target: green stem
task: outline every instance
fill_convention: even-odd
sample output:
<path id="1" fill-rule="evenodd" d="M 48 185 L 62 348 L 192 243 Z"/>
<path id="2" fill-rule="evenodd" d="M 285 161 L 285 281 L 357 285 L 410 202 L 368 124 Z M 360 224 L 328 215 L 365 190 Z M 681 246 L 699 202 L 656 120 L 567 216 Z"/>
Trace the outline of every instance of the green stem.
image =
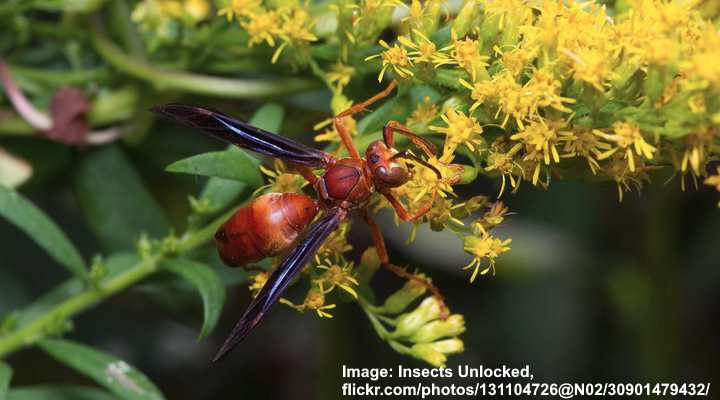
<path id="1" fill-rule="evenodd" d="M 167 256 L 161 252 L 145 258 L 133 266 L 105 281 L 101 282 L 97 288 L 89 288 L 68 298 L 41 316 L 13 331 L 0 337 L 0 359 L 24 347 L 31 346 L 51 332 L 51 327 L 59 321 L 66 320 L 81 312 L 90 308 L 117 293 L 137 283 L 158 271 L 158 264 Z M 185 253 L 202 245 L 211 239 L 215 231 L 236 209 L 235 207 L 199 230 L 186 233 L 180 240 L 177 253 Z"/>
<path id="2" fill-rule="evenodd" d="M 107 79 L 110 75 L 106 68 L 95 68 L 84 70 L 59 70 L 35 68 L 13 65 L 8 66 L 13 77 L 19 77 L 50 84 L 63 86 L 84 84 L 88 82 L 95 82 Z"/>
<path id="3" fill-rule="evenodd" d="M 160 89 L 169 90 L 177 90 L 217 97 L 236 98 L 259 98 L 285 95 L 303 91 L 317 87 L 318 83 L 313 80 L 297 78 L 281 79 L 277 78 L 260 80 L 253 79 L 228 78 L 194 74 L 161 68 L 154 66 L 125 53 L 107 38 L 96 19 L 93 19 L 90 24 L 90 38 L 95 49 L 106 61 L 119 70 L 140 79 L 150 82 Z"/>
<path id="4" fill-rule="evenodd" d="M 382 324 L 378 319 L 376 315 L 370 310 L 370 304 L 365 301 L 362 297 L 358 297 L 357 302 L 361 307 L 366 314 L 372 325 L 374 329 L 380 338 L 387 341 L 390 335 L 388 331 L 384 328 Z"/>
<path id="5" fill-rule="evenodd" d="M 63 301 L 54 308 L 23 327 L 0 338 L 0 359 L 23 347 L 30 346 L 44 337 L 50 327 L 58 321 L 65 320 L 80 312 L 85 310 L 118 292 L 141 280 L 156 271 L 158 262 L 163 256 L 156 255 L 137 264 L 124 272 L 101 284 L 98 288 L 84 291 Z"/>

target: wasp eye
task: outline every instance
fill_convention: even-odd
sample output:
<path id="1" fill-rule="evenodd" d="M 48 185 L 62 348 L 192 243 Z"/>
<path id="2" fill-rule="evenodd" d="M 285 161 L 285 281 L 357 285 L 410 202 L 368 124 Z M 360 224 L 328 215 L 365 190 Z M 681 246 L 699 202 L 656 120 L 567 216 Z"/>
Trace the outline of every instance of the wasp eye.
<path id="1" fill-rule="evenodd" d="M 370 163 L 374 164 L 378 162 L 380 158 L 378 154 L 371 154 L 369 158 L 370 159 Z"/>

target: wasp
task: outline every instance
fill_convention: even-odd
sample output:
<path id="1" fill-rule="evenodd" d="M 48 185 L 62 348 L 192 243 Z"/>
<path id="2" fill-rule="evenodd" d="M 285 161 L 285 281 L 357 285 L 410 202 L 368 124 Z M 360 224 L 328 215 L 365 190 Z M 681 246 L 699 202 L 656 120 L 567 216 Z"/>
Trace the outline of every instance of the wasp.
<path id="1" fill-rule="evenodd" d="M 392 193 L 392 189 L 404 185 L 411 177 L 412 171 L 405 161 L 409 160 L 430 169 L 441 179 L 441 174 L 437 168 L 408 151 L 399 151 L 394 148 L 394 134 L 404 135 L 428 157 L 434 157 L 436 153 L 434 145 L 396 121 L 390 121 L 383 127 L 383 138 L 370 143 L 363 156 L 358 152 L 342 119 L 363 110 L 391 93 L 397 85 L 394 80 L 386 89 L 367 100 L 351 107 L 332 118 L 334 126 L 350 156 L 341 158 L 253 126 L 217 111 L 191 105 L 171 104 L 154 107 L 152 111 L 201 131 L 213 137 L 259 154 L 283 160 L 308 181 L 317 194 L 317 198 L 295 193 L 271 193 L 260 196 L 238 211 L 217 230 L 215 240 L 221 259 L 230 266 L 242 266 L 270 256 L 286 255 L 270 276 L 264 286 L 251 302 L 215 357 L 214 362 L 223 357 L 250 333 L 331 233 L 351 214 L 357 214 L 368 224 L 376 250 L 382 265 L 399 276 L 421 282 L 443 303 L 439 290 L 427 279 L 411 274 L 404 269 L 391 263 L 380 228 L 368 212 L 368 204 L 373 194 L 378 193 L 386 198 L 402 221 L 411 221 L 421 217 L 429 211 L 435 198 L 411 215 Z M 316 170 L 325 170 L 321 175 L 316 175 Z"/>

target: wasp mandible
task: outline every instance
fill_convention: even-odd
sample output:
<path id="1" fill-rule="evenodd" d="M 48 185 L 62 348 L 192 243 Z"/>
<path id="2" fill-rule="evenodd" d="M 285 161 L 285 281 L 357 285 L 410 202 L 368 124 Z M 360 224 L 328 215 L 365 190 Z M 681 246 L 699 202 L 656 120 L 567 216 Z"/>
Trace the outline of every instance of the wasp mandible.
<path id="1" fill-rule="evenodd" d="M 429 163 L 407 151 L 399 151 L 394 148 L 394 134 L 404 135 L 428 157 L 434 157 L 436 150 L 432 143 L 415 134 L 397 121 L 390 121 L 383 127 L 383 139 L 370 143 L 363 158 L 356 148 L 343 122 L 344 118 L 361 111 L 390 94 L 398 85 L 394 80 L 386 89 L 367 100 L 353 106 L 333 118 L 334 126 L 349 154 L 347 158 L 338 158 L 324 151 L 310 147 L 243 122 L 216 111 L 190 105 L 170 104 L 154 107 L 153 111 L 202 131 L 211 136 L 248 150 L 287 162 L 312 185 L 317 194 L 317 199 L 302 194 L 288 193 L 271 193 L 260 196 L 238 211 L 216 232 L 215 239 L 219 253 L 224 262 L 231 266 L 239 266 L 290 251 L 275 269 L 262 289 L 252 301 L 213 360 L 218 361 L 249 334 L 326 239 L 350 213 L 357 213 L 368 225 L 382 265 L 399 276 L 421 282 L 443 303 L 439 290 L 428 280 L 412 274 L 390 262 L 381 230 L 368 212 L 368 202 L 376 191 L 386 198 L 403 221 L 412 221 L 429 212 L 434 199 L 414 213 L 410 214 L 393 194 L 392 189 L 403 185 L 411 178 L 411 172 L 404 160 L 410 160 L 432 170 L 441 179 L 441 172 Z M 322 210 L 322 214 L 312 226 L 308 226 Z M 324 169 L 322 176 L 315 175 L 314 170 Z"/>

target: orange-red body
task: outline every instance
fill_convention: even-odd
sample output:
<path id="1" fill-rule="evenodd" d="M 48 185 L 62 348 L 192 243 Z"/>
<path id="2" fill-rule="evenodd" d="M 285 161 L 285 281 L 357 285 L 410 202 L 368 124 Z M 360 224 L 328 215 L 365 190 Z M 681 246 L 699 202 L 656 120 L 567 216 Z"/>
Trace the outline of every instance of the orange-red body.
<path id="1" fill-rule="evenodd" d="M 293 193 L 270 193 L 259 197 L 247 206 L 237 211 L 216 233 L 215 240 L 221 257 L 226 264 L 232 266 L 240 266 L 255 262 L 267 257 L 280 255 L 292 246 L 318 212 L 318 202 L 307 196 Z M 329 163 L 323 176 L 316 178 L 314 185 L 325 208 L 339 207 L 348 210 L 364 207 L 377 188 L 393 187 L 404 183 L 409 178 L 405 167 L 389 160 L 393 154 L 382 142 L 378 141 L 371 144 L 366 155 L 368 160 L 349 158 L 337 159 Z"/>
<path id="2" fill-rule="evenodd" d="M 374 186 L 368 176 L 364 161 L 351 158 L 344 158 L 336 161 L 328 166 L 324 174 L 316 183 L 316 189 L 325 205 L 329 207 L 338 206 L 345 209 L 352 209 L 364 206 L 371 195 L 374 191 Z"/>
<path id="3" fill-rule="evenodd" d="M 268 193 L 257 198 L 247 206 L 240 209 L 216 232 L 215 239 L 220 256 L 227 265 L 234 266 L 239 266 L 258 261 L 267 257 L 280 255 L 291 246 L 317 214 L 318 206 L 315 200 L 305 195 L 293 193 Z"/>

